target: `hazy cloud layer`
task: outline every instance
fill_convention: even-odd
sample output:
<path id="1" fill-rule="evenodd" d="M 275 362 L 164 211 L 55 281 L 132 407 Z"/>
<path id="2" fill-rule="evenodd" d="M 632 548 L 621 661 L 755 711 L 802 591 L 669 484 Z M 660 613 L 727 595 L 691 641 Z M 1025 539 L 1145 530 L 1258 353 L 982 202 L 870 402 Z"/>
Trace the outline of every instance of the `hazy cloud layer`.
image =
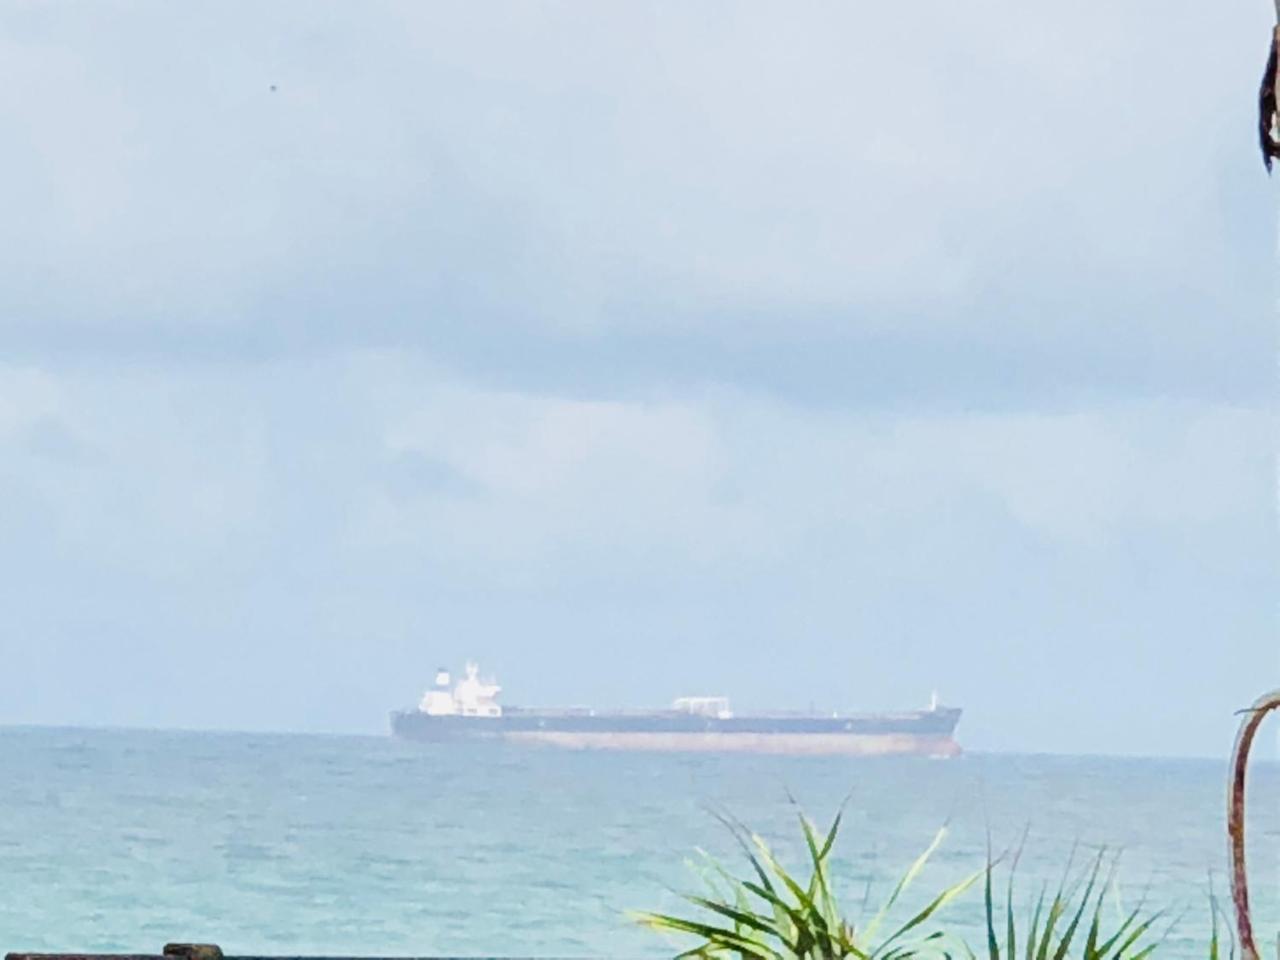
<path id="1" fill-rule="evenodd" d="M 103 722 L 373 730 L 444 661 L 478 653 L 502 673 L 515 700 L 650 703 L 711 687 L 749 705 L 921 703 L 932 685 L 969 708 L 963 739 L 976 747 L 1220 753 L 1235 709 L 1275 672 L 1274 217 L 1249 118 L 1270 13 L 1184 2 L 1038 7 L 997 0 L 966 5 L 706 4 L 368 4 L 8 6 L 0 23 L 0 433 L 0 596 L 8 610 L 0 721 Z M 192 717 L 186 705 L 214 698 L 224 709 Z"/>
<path id="2" fill-rule="evenodd" d="M 599 402 L 475 388 L 405 354 L 370 354 L 332 361 L 171 371 L 167 367 L 4 371 L 0 443 L 10 575 L 5 603 L 17 631 L 20 669 L 8 676 L 10 717 L 176 723 L 188 698 L 232 704 L 232 713 L 200 720 L 223 725 L 377 728 L 384 706 L 411 698 L 437 659 L 474 652 L 517 679 L 523 699 L 649 703 L 686 688 L 732 687 L 740 702 L 768 705 L 782 698 L 884 707 L 923 701 L 932 685 L 973 709 L 968 734 L 979 744 L 1062 749 L 1211 749 L 1240 686 L 1231 673 L 1267 651 L 1275 532 L 1259 521 L 1273 492 L 1269 415 L 1230 406 L 1148 401 L 1094 412 L 924 415 L 822 411 L 730 390 Z M 1133 708 L 1175 698 L 1182 743 Z M 1075 722 L 1082 697 L 1095 703 L 1096 720 Z M 1111 733 L 1115 722 L 1137 723 L 1141 733 Z"/>

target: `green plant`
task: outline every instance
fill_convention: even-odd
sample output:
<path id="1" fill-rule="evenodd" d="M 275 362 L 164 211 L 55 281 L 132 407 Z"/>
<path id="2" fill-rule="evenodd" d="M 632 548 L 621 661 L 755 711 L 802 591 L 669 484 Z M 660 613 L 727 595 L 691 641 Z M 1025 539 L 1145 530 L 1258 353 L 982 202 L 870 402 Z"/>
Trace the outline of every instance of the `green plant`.
<path id="1" fill-rule="evenodd" d="M 1080 873 L 1072 878 L 1070 860 L 1061 880 L 1051 899 L 1047 899 L 1047 888 L 1043 886 L 1029 914 L 1029 926 L 1020 934 L 1014 906 L 1014 880 L 1018 857 L 1014 857 L 1008 878 L 1001 930 L 997 929 L 997 911 L 993 895 L 993 880 L 996 864 L 988 857 L 984 888 L 988 960 L 1124 960 L 1144 960 L 1156 950 L 1161 941 L 1150 938 L 1151 928 L 1161 919 L 1163 911 L 1145 915 L 1141 904 L 1127 912 L 1117 907 L 1114 920 L 1107 921 L 1103 903 L 1108 890 L 1114 890 L 1114 859 L 1104 877 L 1105 849 Z M 1218 960 L 1217 912 L 1215 904 L 1210 960 Z"/>
<path id="2" fill-rule="evenodd" d="M 1212 878 L 1210 878 L 1209 899 L 1211 918 L 1211 938 L 1209 950 L 1209 960 L 1221 960 L 1221 941 L 1219 933 L 1219 922 L 1223 912 L 1213 889 Z M 1235 960 L 1235 943 L 1231 936 L 1229 922 L 1227 928 L 1227 960 Z"/>
<path id="3" fill-rule="evenodd" d="M 701 941 L 676 958 L 764 960 L 904 960 L 921 957 L 979 959 L 971 946 L 944 930 L 922 930 L 932 916 L 982 878 L 985 910 L 986 960 L 1149 960 L 1167 937 L 1155 933 L 1166 911 L 1146 912 L 1143 902 L 1130 909 L 1122 908 L 1115 880 L 1117 861 L 1103 850 L 1076 872 L 1074 851 L 1052 896 L 1046 883 L 1022 916 L 1015 906 L 1015 879 L 1022 848 L 1012 857 L 1003 904 L 996 904 L 995 877 L 1002 859 L 988 856 L 985 868 L 939 893 L 882 939 L 879 932 L 908 887 L 914 882 L 945 836 L 945 827 L 902 876 L 879 911 L 860 929 L 845 916 L 833 889 L 830 859 L 843 816 L 838 814 L 823 836 L 802 813 L 799 818 L 807 855 L 809 876 L 804 882 L 786 869 L 763 838 L 726 816 L 718 815 L 746 856 L 752 875 L 740 880 L 704 853 L 702 874 L 710 895 L 683 897 L 704 913 L 690 917 L 653 913 L 634 914 L 636 920 L 657 931 L 697 937 Z M 1224 944 L 1219 925 L 1223 912 L 1210 885 L 1209 902 L 1212 924 L 1207 960 L 1234 960 L 1236 951 L 1229 932 Z"/>
<path id="4" fill-rule="evenodd" d="M 799 818 L 808 857 L 809 878 L 803 882 L 784 867 L 764 839 L 727 817 L 719 816 L 744 852 L 753 874 L 748 880 L 735 878 L 717 862 L 706 856 L 709 896 L 686 896 L 687 901 L 711 915 L 703 919 L 651 913 L 637 914 L 637 920 L 655 930 L 699 937 L 701 942 L 678 957 L 717 958 L 735 957 L 751 960 L 901 960 L 925 954 L 951 957 L 950 939 L 939 930 L 922 936 L 922 926 L 943 906 L 958 896 L 981 876 L 981 871 L 942 891 L 885 937 L 877 939 L 888 915 L 939 845 L 945 829 L 903 875 L 880 910 L 860 931 L 844 914 L 834 893 L 829 861 L 842 819 L 840 813 L 822 836 L 802 813 Z"/>

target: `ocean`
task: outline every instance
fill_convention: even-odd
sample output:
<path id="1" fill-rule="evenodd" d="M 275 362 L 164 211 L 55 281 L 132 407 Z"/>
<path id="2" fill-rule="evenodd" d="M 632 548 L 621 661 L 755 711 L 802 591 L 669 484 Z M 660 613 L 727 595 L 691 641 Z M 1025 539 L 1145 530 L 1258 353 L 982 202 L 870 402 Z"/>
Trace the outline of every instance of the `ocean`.
<path id="1" fill-rule="evenodd" d="M 1100 846 L 1122 850 L 1114 909 L 1140 901 L 1170 910 L 1161 957 L 1205 957 L 1210 926 L 1209 887 L 1226 894 L 1225 761 L 988 755 L 932 760 L 564 752 L 549 748 L 404 743 L 389 738 L 9 728 L 0 733 L 0 950 L 157 951 L 168 940 L 215 942 L 231 953 L 670 958 L 676 945 L 632 923 L 626 911 L 679 909 L 678 893 L 699 890 L 690 861 L 701 847 L 739 870 L 732 840 L 709 811 L 725 809 L 774 842 L 785 860 L 801 865 L 793 801 L 822 824 L 849 798 L 833 870 L 855 917 L 866 896 L 874 905 L 944 824 L 948 835 L 904 901 L 911 907 L 984 863 L 988 829 L 998 852 L 1029 831 L 1017 872 L 1024 902 L 1045 881 L 1055 885 L 1074 846 L 1079 860 Z M 1255 925 L 1262 941 L 1274 943 L 1280 925 L 1280 768 L 1263 765 L 1254 770 L 1250 827 Z M 982 947 L 982 893 L 977 886 L 940 919 Z"/>

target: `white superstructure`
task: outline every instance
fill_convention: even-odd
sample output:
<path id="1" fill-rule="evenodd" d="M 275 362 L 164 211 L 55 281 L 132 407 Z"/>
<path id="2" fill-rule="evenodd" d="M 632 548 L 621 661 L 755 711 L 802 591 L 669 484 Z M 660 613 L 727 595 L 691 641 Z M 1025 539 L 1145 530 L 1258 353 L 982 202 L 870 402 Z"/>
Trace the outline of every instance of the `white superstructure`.
<path id="1" fill-rule="evenodd" d="M 720 696 L 691 696 L 677 698 L 672 704 L 672 710 L 699 716 L 713 717 L 719 719 L 728 719 L 733 717 L 728 698 Z"/>
<path id="2" fill-rule="evenodd" d="M 474 663 L 467 663 L 464 677 L 450 690 L 450 674 L 442 668 L 438 673 L 433 688 L 425 693 L 419 705 L 419 712 L 434 716 L 501 717 L 502 709 L 495 699 L 502 689 L 495 683 L 481 681 L 478 677 L 478 666 Z"/>

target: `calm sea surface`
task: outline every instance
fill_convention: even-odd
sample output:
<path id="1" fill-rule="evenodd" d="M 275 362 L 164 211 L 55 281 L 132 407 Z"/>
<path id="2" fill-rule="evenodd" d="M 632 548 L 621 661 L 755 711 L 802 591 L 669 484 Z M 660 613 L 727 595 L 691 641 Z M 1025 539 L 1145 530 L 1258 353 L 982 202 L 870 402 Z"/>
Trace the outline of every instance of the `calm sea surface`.
<path id="1" fill-rule="evenodd" d="M 626 910 L 678 907 L 674 891 L 697 888 L 687 862 L 701 846 L 737 865 L 728 837 L 706 808 L 723 806 L 773 840 L 793 860 L 798 856 L 788 791 L 818 820 L 826 820 L 851 792 L 835 870 L 855 909 L 871 881 L 873 902 L 946 822 L 951 832 L 909 899 L 911 906 L 982 863 L 988 824 L 998 846 L 1014 844 L 1027 824 L 1031 833 L 1019 870 L 1023 895 L 1057 877 L 1073 845 L 1122 847 L 1119 898 L 1129 904 L 1141 898 L 1184 914 L 1165 945 L 1164 957 L 1205 957 L 1209 874 L 1224 890 L 1226 871 L 1223 817 L 1225 762 L 973 755 L 951 761 L 689 756 L 574 752 L 498 746 L 472 749 L 399 743 L 390 739 L 0 728 L 0 950 L 156 950 L 168 940 L 217 942 L 228 952 L 670 957 L 670 945 L 627 921 Z M 1256 924 L 1269 941 L 1280 927 L 1280 774 L 1263 766 L 1255 772 L 1250 828 Z M 949 924 L 979 941 L 982 900 L 978 890 L 947 913 Z"/>

